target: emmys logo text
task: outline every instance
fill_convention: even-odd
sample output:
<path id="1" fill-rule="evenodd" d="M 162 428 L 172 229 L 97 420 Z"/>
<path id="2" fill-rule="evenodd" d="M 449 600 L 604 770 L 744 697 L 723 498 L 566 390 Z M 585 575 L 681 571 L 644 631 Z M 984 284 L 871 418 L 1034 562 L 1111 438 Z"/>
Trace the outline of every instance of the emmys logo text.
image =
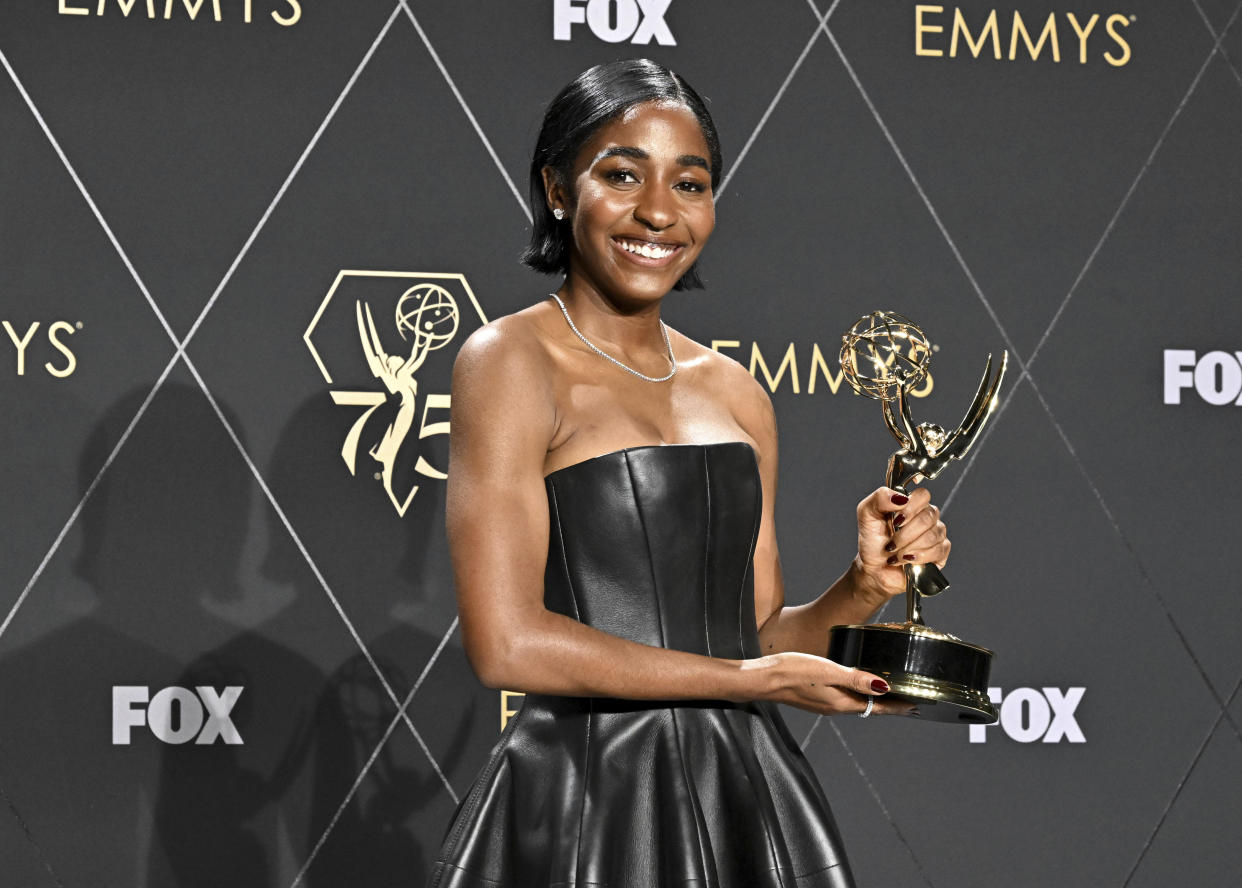
<path id="1" fill-rule="evenodd" d="M 1087 741 L 1076 719 L 1075 713 L 1085 693 L 1085 687 L 1057 688 L 1018 688 L 1005 693 L 998 687 L 990 687 L 988 691 L 989 697 L 999 711 L 998 725 L 969 725 L 969 743 L 986 743 L 989 729 L 998 726 L 1009 739 L 1022 743 L 1029 743 L 1041 740 L 1045 743 L 1083 743 Z"/>
<path id="2" fill-rule="evenodd" d="M 553 35 L 555 40 L 568 41 L 572 39 L 573 25 L 585 24 L 594 36 L 605 42 L 618 43 L 628 39 L 632 44 L 650 44 L 653 40 L 662 45 L 676 45 L 676 41 L 664 18 L 672 0 L 553 0 Z"/>
<path id="3" fill-rule="evenodd" d="M 710 346 L 713 350 L 733 358 L 748 368 L 748 372 L 774 394 L 780 389 L 790 391 L 795 394 L 814 394 L 825 391 L 835 395 L 840 390 L 844 377 L 838 364 L 836 349 L 830 349 L 827 355 L 818 343 L 811 343 L 809 353 L 806 346 L 799 347 L 791 341 L 783 351 L 769 349 L 766 353 L 757 342 L 752 341 L 743 346 L 743 341 L 728 339 L 713 339 Z M 908 393 L 913 397 L 924 398 L 933 391 L 934 382 L 930 373 Z M 848 383 L 844 392 L 851 392 Z"/>
<path id="4" fill-rule="evenodd" d="M 195 22 L 202 10 L 204 22 L 209 19 L 205 8 L 210 8 L 212 22 L 222 22 L 226 13 L 231 20 L 239 19 L 244 23 L 252 23 L 258 5 L 260 14 L 267 8 L 271 20 L 282 26 L 292 26 L 301 20 L 302 10 L 300 0 L 216 0 L 96 0 L 59 0 L 59 14 L 81 16 L 121 16 L 127 19 L 136 7 L 151 21 L 159 17 L 165 20 L 184 17 Z"/>
<path id="5" fill-rule="evenodd" d="M 112 744 L 117 745 L 130 745 L 132 728 L 145 726 L 160 741 L 170 744 L 184 744 L 193 739 L 196 744 L 205 745 L 220 742 L 231 745 L 239 745 L 244 742 L 229 716 L 242 692 L 242 687 L 230 686 L 217 693 L 212 687 L 200 686 L 192 690 L 181 687 L 167 687 L 150 696 L 147 686 L 114 686 L 112 690 Z"/>
<path id="6" fill-rule="evenodd" d="M 1193 350 L 1165 349 L 1164 354 L 1164 404 L 1181 405 L 1183 389 L 1193 389 L 1203 401 L 1213 405 L 1232 405 L 1242 406 L 1242 352 L 1210 351 L 1198 358 Z"/>
<path id="7" fill-rule="evenodd" d="M 42 368 L 53 377 L 65 378 L 73 374 L 77 365 L 77 359 L 65 339 L 81 329 L 82 323 L 72 324 L 66 321 L 55 321 L 45 327 L 38 321 L 31 322 L 23 331 L 5 319 L 2 324 L 15 351 L 15 368 L 17 376 L 25 376 L 27 369 L 28 356 L 33 364 L 46 355 L 53 359 L 42 362 Z M 42 328 L 43 334 L 38 334 Z"/>
<path id="8" fill-rule="evenodd" d="M 1029 24 L 1016 9 L 1002 20 L 994 8 L 984 20 L 967 21 L 960 7 L 954 7 L 951 20 L 943 5 L 915 5 L 914 22 L 915 52 L 917 56 L 955 58 L 968 52 L 976 59 L 986 51 L 996 60 L 1039 60 L 1042 56 L 1060 64 L 1063 50 L 1067 59 L 1073 58 L 1082 66 L 1099 57 L 1113 67 L 1125 66 L 1132 58 L 1131 47 L 1121 32 L 1136 20 L 1135 16 L 1116 13 L 1105 16 L 1097 14 L 1079 16 L 1071 12 L 1050 12 L 1042 22 L 1033 17 Z"/>

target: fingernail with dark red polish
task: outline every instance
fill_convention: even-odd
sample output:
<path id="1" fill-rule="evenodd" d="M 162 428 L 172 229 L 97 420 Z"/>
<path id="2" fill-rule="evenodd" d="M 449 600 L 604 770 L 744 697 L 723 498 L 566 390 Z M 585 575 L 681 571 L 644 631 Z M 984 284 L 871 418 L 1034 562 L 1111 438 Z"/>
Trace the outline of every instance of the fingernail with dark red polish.
<path id="1" fill-rule="evenodd" d="M 893 555 L 887 559 L 887 564 L 891 565 L 895 565 L 899 562 L 897 556 Z"/>
<path id="2" fill-rule="evenodd" d="M 893 520 L 893 527 L 895 528 L 900 527 L 904 523 L 905 519 L 904 513 L 898 513 Z"/>
<path id="3" fill-rule="evenodd" d="M 889 552 L 893 552 L 896 548 L 895 543 L 891 542 L 885 546 L 885 551 Z"/>
<path id="4" fill-rule="evenodd" d="M 907 554 L 903 556 L 903 558 L 908 561 L 912 561 L 917 557 L 913 554 Z"/>
<path id="5" fill-rule="evenodd" d="M 889 691 L 889 685 L 884 681 L 880 679 L 876 679 L 871 682 L 871 689 L 877 693 L 885 693 Z"/>
<path id="6" fill-rule="evenodd" d="M 891 496 L 891 500 L 892 504 L 900 506 L 908 503 L 909 499 L 906 495 L 898 493 Z"/>

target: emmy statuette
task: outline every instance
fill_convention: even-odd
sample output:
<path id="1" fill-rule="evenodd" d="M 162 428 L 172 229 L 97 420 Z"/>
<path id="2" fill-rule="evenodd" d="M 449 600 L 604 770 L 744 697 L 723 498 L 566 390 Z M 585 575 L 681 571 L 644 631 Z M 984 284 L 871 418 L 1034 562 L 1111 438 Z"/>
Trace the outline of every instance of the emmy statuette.
<path id="1" fill-rule="evenodd" d="M 890 685 L 888 696 L 917 704 L 914 714 L 926 720 L 989 725 L 999 717 L 987 694 L 993 652 L 924 625 L 921 600 L 938 594 L 950 585 L 936 564 L 906 565 L 906 621 L 899 623 L 833 626 L 829 634 L 828 659 L 882 676 Z M 996 378 L 992 382 L 992 358 L 990 354 L 978 391 L 960 426 L 950 433 L 933 423 L 912 424 L 908 393 L 925 378 L 932 349 L 923 331 L 908 319 L 890 312 L 874 312 L 858 320 L 843 337 L 840 359 L 841 369 L 856 393 L 881 401 L 886 425 L 901 447 L 889 460 L 886 485 L 901 492 L 938 476 L 951 460 L 964 458 L 997 406 L 997 393 L 1007 368 L 1008 354 L 1004 352 Z"/>

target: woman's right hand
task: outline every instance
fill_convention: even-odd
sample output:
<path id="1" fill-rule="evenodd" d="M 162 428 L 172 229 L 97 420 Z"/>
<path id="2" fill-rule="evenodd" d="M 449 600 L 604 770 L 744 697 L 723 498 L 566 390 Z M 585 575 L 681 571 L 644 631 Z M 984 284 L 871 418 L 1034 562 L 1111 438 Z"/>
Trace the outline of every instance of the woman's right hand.
<path id="1" fill-rule="evenodd" d="M 756 697 L 782 703 L 821 714 L 860 713 L 866 710 L 868 698 L 874 698 L 873 714 L 907 715 L 915 708 L 910 703 L 894 699 L 886 700 L 883 696 L 890 688 L 880 676 L 842 665 L 823 657 L 797 652 L 782 652 L 744 661 L 743 670 L 753 673 L 762 690 Z"/>

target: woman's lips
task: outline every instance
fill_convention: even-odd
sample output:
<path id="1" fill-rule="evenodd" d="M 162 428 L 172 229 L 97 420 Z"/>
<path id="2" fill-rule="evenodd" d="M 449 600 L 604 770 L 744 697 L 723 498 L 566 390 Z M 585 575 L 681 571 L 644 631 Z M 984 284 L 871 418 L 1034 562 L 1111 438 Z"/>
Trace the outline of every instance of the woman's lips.
<path id="1" fill-rule="evenodd" d="M 648 267 L 661 267 L 671 263 L 683 248 L 681 244 L 669 243 L 659 243 L 638 239 L 619 237 L 614 237 L 612 241 L 618 250 L 628 259 L 638 264 Z"/>

